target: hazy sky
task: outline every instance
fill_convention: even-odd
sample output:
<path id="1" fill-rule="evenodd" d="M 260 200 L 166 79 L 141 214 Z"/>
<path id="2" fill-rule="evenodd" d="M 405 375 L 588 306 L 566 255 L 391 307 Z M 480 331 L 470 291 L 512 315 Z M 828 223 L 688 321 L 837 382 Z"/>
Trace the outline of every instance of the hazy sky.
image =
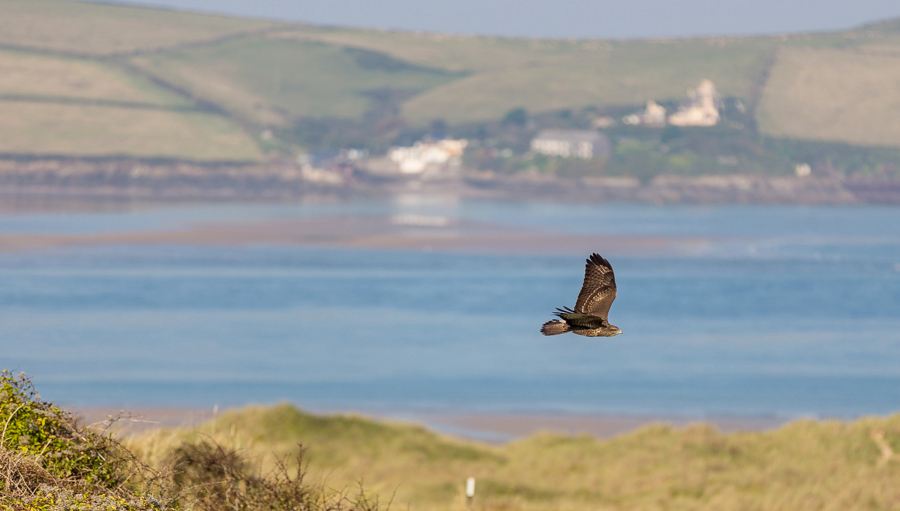
<path id="1" fill-rule="evenodd" d="M 188 10 L 215 12 L 323 24 L 475 34 L 545 37 L 633 38 L 728 34 L 764 34 L 849 28 L 868 22 L 900 16 L 900 3 L 896 0 L 556 0 L 257 0 L 250 2 L 243 0 L 115 0 L 121 3 L 167 6 Z"/>

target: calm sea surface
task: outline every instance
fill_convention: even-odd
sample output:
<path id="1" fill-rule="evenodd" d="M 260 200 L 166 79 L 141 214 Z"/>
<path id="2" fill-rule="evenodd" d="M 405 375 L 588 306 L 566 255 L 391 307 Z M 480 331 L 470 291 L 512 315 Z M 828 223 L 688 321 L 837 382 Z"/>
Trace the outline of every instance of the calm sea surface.
<path id="1" fill-rule="evenodd" d="M 279 246 L 85 246 L 0 253 L 0 367 L 30 373 L 45 399 L 84 406 L 219 406 L 284 401 L 319 410 L 482 412 L 540 412 L 691 415 L 855 416 L 900 411 L 900 209 L 872 207 L 675 206 L 552 204 L 409 197 L 347 204 L 170 206 L 109 213 L 0 215 L 0 234 L 74 234 L 175 229 L 192 223 L 401 215 L 439 230 L 444 222 L 467 221 L 591 236 L 681 237 L 694 240 L 676 251 L 613 253 L 595 247 L 613 262 L 620 290 L 610 319 L 626 333 L 611 339 L 591 339 L 570 335 L 544 338 L 537 331 L 556 306 L 574 305 L 587 253 L 548 255 L 520 253 L 444 253 Z"/>

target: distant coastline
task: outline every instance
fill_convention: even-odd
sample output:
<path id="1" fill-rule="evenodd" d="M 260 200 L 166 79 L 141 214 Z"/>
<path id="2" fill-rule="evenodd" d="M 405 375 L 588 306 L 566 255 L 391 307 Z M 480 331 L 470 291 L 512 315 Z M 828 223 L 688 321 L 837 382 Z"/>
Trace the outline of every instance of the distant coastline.
<path id="1" fill-rule="evenodd" d="M 293 163 L 263 165 L 178 163 L 166 162 L 37 160 L 33 161 L 0 161 L 0 197 L 58 197 L 175 200 L 286 200 L 311 196 L 347 197 L 419 192 L 449 194 L 465 197 L 610 202 L 729 204 L 900 204 L 900 179 L 860 176 L 843 177 L 839 176 L 779 177 L 740 174 L 690 176 L 660 175 L 646 183 L 629 177 L 602 177 L 570 179 L 539 175 L 519 175 L 511 176 L 464 172 L 435 179 L 379 177 L 357 173 L 339 183 L 320 182 L 305 176 Z"/>

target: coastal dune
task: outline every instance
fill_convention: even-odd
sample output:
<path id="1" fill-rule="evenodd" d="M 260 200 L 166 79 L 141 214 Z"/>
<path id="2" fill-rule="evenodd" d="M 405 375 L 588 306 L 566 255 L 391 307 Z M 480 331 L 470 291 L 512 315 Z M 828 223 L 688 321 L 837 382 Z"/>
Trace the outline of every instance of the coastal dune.
<path id="1" fill-rule="evenodd" d="M 310 480 L 326 480 L 329 487 L 345 487 L 363 480 L 365 488 L 403 508 L 447 510 L 465 508 L 464 483 L 469 476 L 477 480 L 473 505 L 480 509 L 707 509 L 726 510 L 751 509 L 783 510 L 855 509 L 862 501 L 874 509 L 889 509 L 900 497 L 900 491 L 894 483 L 897 467 L 893 446 L 900 436 L 900 416 L 860 419 L 853 422 L 800 420 L 769 431 L 722 432 L 710 424 L 673 425 L 659 422 L 601 441 L 593 436 L 540 432 L 497 447 L 437 434 L 413 423 L 377 421 L 354 415 L 321 416 L 308 414 L 288 405 L 227 410 L 212 420 L 191 428 L 156 429 L 126 438 L 126 445 L 153 464 L 164 458 L 166 452 L 182 442 L 206 439 L 246 452 L 269 468 L 277 457 L 296 453 L 300 443 L 306 450 Z"/>

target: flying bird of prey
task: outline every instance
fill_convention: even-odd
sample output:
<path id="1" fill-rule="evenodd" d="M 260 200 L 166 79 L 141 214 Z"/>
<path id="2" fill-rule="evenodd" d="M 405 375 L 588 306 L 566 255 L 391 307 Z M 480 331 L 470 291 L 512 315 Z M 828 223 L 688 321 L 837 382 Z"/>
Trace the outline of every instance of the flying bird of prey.
<path id="1" fill-rule="evenodd" d="M 555 314 L 559 318 L 544 323 L 541 328 L 541 332 L 548 336 L 571 332 L 579 335 L 591 337 L 610 337 L 623 333 L 620 329 L 608 322 L 608 314 L 611 306 L 616 297 L 616 286 L 614 273 L 609 261 L 595 253 L 587 259 L 583 286 L 578 296 L 574 309 L 568 308 L 558 308 Z"/>

